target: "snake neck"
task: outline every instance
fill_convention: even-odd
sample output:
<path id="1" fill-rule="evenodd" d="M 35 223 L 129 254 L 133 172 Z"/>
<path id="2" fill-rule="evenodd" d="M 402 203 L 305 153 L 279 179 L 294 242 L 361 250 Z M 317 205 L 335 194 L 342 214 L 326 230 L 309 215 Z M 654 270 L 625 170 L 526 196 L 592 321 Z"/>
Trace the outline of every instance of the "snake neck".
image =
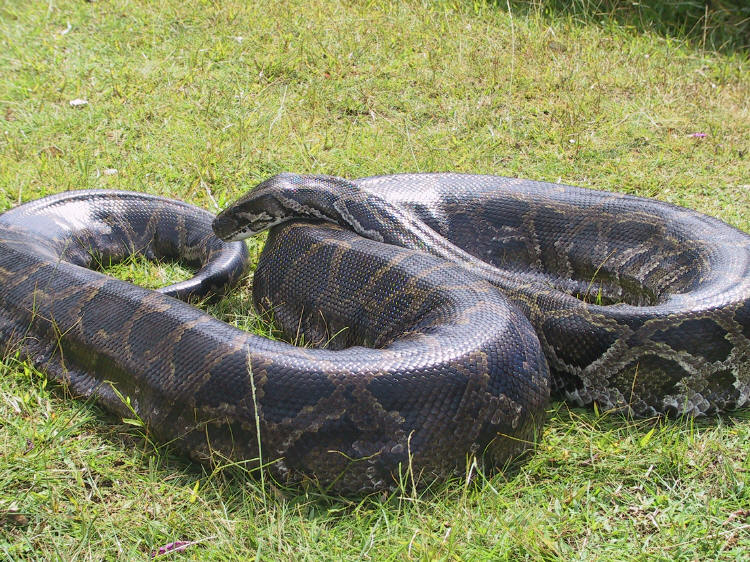
<path id="1" fill-rule="evenodd" d="M 355 182 L 335 176 L 282 173 L 263 181 L 217 216 L 213 224 L 215 234 L 225 240 L 240 240 L 286 222 L 303 219 L 334 223 L 371 240 L 422 251 L 453 262 L 491 282 L 508 284 L 512 282 L 507 273 L 477 258 L 449 241 L 430 227 L 407 208 Z"/>

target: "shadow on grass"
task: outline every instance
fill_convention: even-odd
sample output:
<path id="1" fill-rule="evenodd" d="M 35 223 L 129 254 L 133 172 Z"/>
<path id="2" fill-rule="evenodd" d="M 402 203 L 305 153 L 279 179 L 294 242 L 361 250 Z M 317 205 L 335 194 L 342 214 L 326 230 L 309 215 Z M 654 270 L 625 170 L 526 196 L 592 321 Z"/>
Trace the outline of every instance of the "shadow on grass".
<path id="1" fill-rule="evenodd" d="M 540 13 L 549 17 L 568 17 L 576 21 L 606 25 L 616 24 L 624 27 L 686 40 L 697 48 L 722 52 L 728 54 L 750 52 L 750 3 L 744 0 L 534 0 L 509 0 L 513 13 L 526 14 Z M 488 3 L 507 10 L 508 0 L 487 0 Z"/>

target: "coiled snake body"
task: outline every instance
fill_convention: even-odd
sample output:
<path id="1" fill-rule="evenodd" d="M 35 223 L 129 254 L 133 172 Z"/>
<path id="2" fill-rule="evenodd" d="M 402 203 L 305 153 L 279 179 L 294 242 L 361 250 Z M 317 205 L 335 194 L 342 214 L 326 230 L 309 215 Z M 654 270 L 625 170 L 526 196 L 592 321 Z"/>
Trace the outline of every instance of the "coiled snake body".
<path id="1" fill-rule="evenodd" d="M 211 233 L 211 215 L 184 204 L 131 192 L 71 192 L 25 204 L 0 216 L 0 339 L 7 353 L 17 352 L 82 396 L 91 396 L 116 413 L 140 416 L 159 440 L 171 441 L 199 460 L 222 457 L 265 463 L 283 481 L 313 478 L 339 492 L 388 488 L 406 467 L 425 479 L 464 469 L 471 454 L 497 465 L 532 445 L 542 425 L 550 387 L 580 405 L 597 401 L 602 408 L 626 408 L 636 415 L 663 413 L 705 414 L 744 406 L 750 397 L 750 237 L 716 219 L 656 201 L 553 184 L 486 176 L 431 174 L 385 176 L 356 180 L 283 174 L 261 184 L 214 220 L 214 231 L 225 239 L 240 238 L 274 225 L 255 273 L 254 299 L 286 331 L 327 349 L 299 348 L 239 331 L 170 296 L 200 295 L 236 281 L 245 267 L 245 245 L 219 242 Z M 193 279 L 154 293 L 88 269 L 98 260 L 118 259 L 135 252 L 151 257 L 179 258 L 200 269 Z"/>

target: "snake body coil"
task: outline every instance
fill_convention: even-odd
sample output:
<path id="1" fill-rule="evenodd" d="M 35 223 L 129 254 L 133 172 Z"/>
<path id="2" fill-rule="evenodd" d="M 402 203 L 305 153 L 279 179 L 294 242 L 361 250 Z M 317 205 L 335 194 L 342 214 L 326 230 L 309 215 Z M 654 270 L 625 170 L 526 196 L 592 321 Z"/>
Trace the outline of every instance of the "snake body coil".
<path id="1" fill-rule="evenodd" d="M 117 414 L 140 416 L 159 440 L 171 441 L 199 460 L 220 457 L 266 463 L 285 482 L 311 478 L 344 493 L 384 488 L 407 466 L 426 479 L 464 469 L 469 454 L 500 464 L 535 442 L 551 387 L 578 403 L 598 402 L 604 407 L 626 407 L 641 415 L 666 412 L 701 414 L 744 406 L 750 394 L 750 237 L 712 218 L 654 201 L 563 186 L 486 176 L 422 174 L 348 180 L 285 174 L 268 180 L 215 219 L 213 227 L 222 238 L 238 238 L 274 225 L 255 274 L 254 295 L 258 307 L 271 309 L 282 329 L 328 349 L 299 348 L 239 331 L 172 297 L 199 296 L 235 282 L 244 269 L 246 250 L 242 243 L 222 243 L 211 234 L 211 215 L 182 203 L 130 192 L 68 192 L 23 205 L 0 216 L 0 342 L 6 355 L 16 351 L 79 395 L 92 397 Z M 88 269 L 99 260 L 120 259 L 132 253 L 182 259 L 200 270 L 193 279 L 155 293 Z M 304 217 L 319 223 L 287 222 Z"/>
<path id="2" fill-rule="evenodd" d="M 349 181 L 338 178 L 283 174 L 267 180 L 218 216 L 213 227 L 222 238 L 240 237 L 288 219 L 304 217 L 338 223 L 364 236 L 391 244 L 418 249 L 462 265 L 467 270 L 499 287 L 534 325 L 551 370 L 553 391 L 582 406 L 596 401 L 603 409 L 626 408 L 639 417 L 665 413 L 701 415 L 742 407 L 750 401 L 750 236 L 720 221 L 693 211 L 654 200 L 557 184 L 499 177 L 448 173 L 381 176 Z"/>

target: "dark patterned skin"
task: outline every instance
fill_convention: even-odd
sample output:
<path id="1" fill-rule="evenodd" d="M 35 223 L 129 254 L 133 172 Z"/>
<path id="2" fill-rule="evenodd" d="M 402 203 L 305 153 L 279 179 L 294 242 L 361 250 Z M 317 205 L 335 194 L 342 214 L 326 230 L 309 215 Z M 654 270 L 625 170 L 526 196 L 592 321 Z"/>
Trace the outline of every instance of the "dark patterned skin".
<path id="1" fill-rule="evenodd" d="M 490 283 L 443 259 L 418 251 L 373 241 L 333 225 L 285 224 L 272 231 L 255 275 L 255 301 L 273 309 L 276 318 L 287 331 L 315 344 L 329 341 L 329 349 L 300 348 L 240 331 L 171 296 L 192 297 L 236 280 L 245 266 L 246 250 L 242 243 L 223 244 L 211 234 L 211 215 L 188 205 L 135 192 L 70 192 L 23 205 L 0 216 L 0 341 L 4 355 L 18 353 L 79 396 L 92 398 L 120 416 L 139 416 L 158 440 L 171 442 L 198 460 L 260 461 L 284 483 L 310 479 L 330 490 L 349 493 L 388 488 L 409 469 L 422 482 L 464 470 L 473 457 L 497 466 L 534 445 L 540 432 L 549 395 L 549 372 L 533 327 Z M 88 269 L 97 262 L 120 259 L 133 253 L 181 259 L 199 268 L 196 278 L 158 292 L 141 288 Z"/>
<path id="2" fill-rule="evenodd" d="M 258 308 L 270 311 L 287 334 L 326 349 L 303 348 L 246 334 L 168 295 L 189 298 L 223 290 L 241 277 L 247 254 L 243 243 L 223 244 L 211 234 L 211 214 L 182 203 L 131 192 L 71 192 L 28 203 L 0 216 L 0 342 L 4 356 L 17 352 L 79 395 L 93 398 L 117 414 L 140 416 L 157 439 L 170 441 L 198 460 L 227 459 L 264 463 L 284 483 L 310 479 L 336 492 L 359 492 L 391 487 L 408 468 L 423 481 L 463 471 L 472 456 L 496 466 L 534 445 L 540 431 L 551 386 L 573 402 L 625 409 L 634 414 L 706 414 L 746 406 L 750 395 L 750 236 L 708 216 L 656 201 L 560 185 L 488 176 L 429 174 L 386 176 L 356 180 L 283 174 L 261 184 L 214 220 L 213 228 L 221 238 L 240 238 L 273 226 L 255 275 L 254 296 Z M 133 253 L 182 260 L 199 270 L 194 279 L 156 292 L 140 288 L 88 269 L 100 262 L 115 261 Z M 304 217 L 317 223 L 289 222 Z"/>
<path id="3" fill-rule="evenodd" d="M 337 223 L 365 237 L 395 245 L 417 249 L 454 262 L 500 288 L 533 324 L 550 367 L 553 391 L 582 406 L 596 401 L 602 409 L 624 409 L 635 415 L 678 414 L 703 415 L 747 406 L 750 394 L 750 236 L 715 219 L 690 210 L 654 200 L 563 185 L 499 177 L 447 173 L 443 174 L 408 174 L 348 180 L 333 177 L 280 174 L 260 184 L 218 216 L 213 225 L 220 238 L 240 238 L 287 220 L 303 217 Z"/>

